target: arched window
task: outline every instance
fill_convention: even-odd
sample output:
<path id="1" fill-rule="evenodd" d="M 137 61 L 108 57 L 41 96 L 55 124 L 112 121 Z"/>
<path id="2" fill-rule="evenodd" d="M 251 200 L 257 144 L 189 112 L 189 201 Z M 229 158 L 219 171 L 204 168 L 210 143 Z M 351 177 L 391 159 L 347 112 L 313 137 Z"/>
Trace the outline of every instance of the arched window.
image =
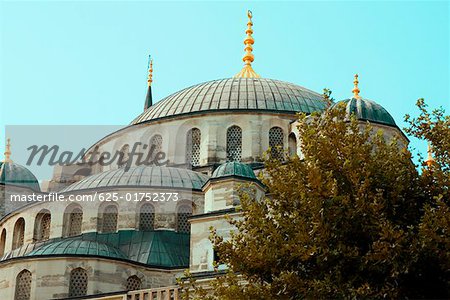
<path id="1" fill-rule="evenodd" d="M 137 290 L 141 289 L 141 280 L 138 276 L 134 275 L 127 278 L 126 290 L 129 291 Z"/>
<path id="2" fill-rule="evenodd" d="M 27 300 L 31 298 L 31 288 L 32 276 L 31 272 L 25 269 L 18 274 L 16 278 L 15 295 L 14 299 L 17 300 Z"/>
<path id="3" fill-rule="evenodd" d="M 0 237 L 0 258 L 4 255 L 5 251 L 6 241 L 6 229 L 3 229 Z"/>
<path id="4" fill-rule="evenodd" d="M 154 229 L 155 211 L 153 205 L 149 204 L 145 204 L 140 207 L 139 221 L 139 230 L 144 231 L 149 231 Z"/>
<path id="5" fill-rule="evenodd" d="M 128 144 L 124 144 L 126 145 L 122 146 L 117 163 L 119 168 L 125 167 L 127 163 L 129 158 L 129 146 Z"/>
<path id="6" fill-rule="evenodd" d="M 49 211 L 45 209 L 45 211 L 38 213 L 35 220 L 34 229 L 34 240 L 37 241 L 41 241 L 48 240 L 50 236 L 51 215 Z"/>
<path id="7" fill-rule="evenodd" d="M 192 214 L 192 209 L 190 206 L 186 205 L 182 205 L 178 208 L 177 213 L 177 230 L 178 232 L 189 233 L 190 231 L 190 225 L 188 221 L 188 219 Z"/>
<path id="8" fill-rule="evenodd" d="M 283 149 L 284 143 L 284 135 L 283 130 L 279 127 L 272 127 L 269 131 L 269 145 L 271 150 L 271 154 L 273 158 L 282 160 L 284 157 Z"/>
<path id="9" fill-rule="evenodd" d="M 87 294 L 88 278 L 86 270 L 82 268 L 76 268 L 71 271 L 70 275 L 69 290 L 69 297 L 83 296 Z"/>
<path id="10" fill-rule="evenodd" d="M 242 147 L 242 131 L 240 127 L 235 125 L 230 127 L 227 130 L 226 143 L 226 147 L 227 161 L 241 161 Z"/>
<path id="11" fill-rule="evenodd" d="M 157 134 L 150 139 L 149 147 L 149 151 L 151 151 L 151 159 L 153 160 L 157 154 L 158 153 L 162 151 L 162 147 L 163 139 L 161 135 Z"/>
<path id="12" fill-rule="evenodd" d="M 63 227 L 65 231 L 65 236 L 69 237 L 79 235 L 81 234 L 82 228 L 83 212 L 81 208 L 79 207 L 68 207 L 64 215 L 64 223 Z"/>
<path id="13" fill-rule="evenodd" d="M 25 222 L 26 221 L 22 218 L 19 218 L 16 222 L 14 228 L 13 235 L 13 239 L 12 248 L 13 250 L 18 248 L 22 246 L 24 243 Z"/>
<path id="14" fill-rule="evenodd" d="M 198 128 L 194 128 L 189 130 L 187 134 L 186 149 L 186 162 L 191 166 L 198 166 L 200 162 L 200 151 L 201 137 L 201 133 L 199 129 Z"/>
<path id="15" fill-rule="evenodd" d="M 116 232 L 117 228 L 118 211 L 116 206 L 114 205 L 109 205 L 104 208 L 103 213 L 101 217 L 101 226 L 98 226 L 101 228 L 101 232 L 103 233 L 107 233 Z"/>
<path id="16" fill-rule="evenodd" d="M 297 140 L 295 135 L 292 131 L 289 135 L 288 139 L 289 147 L 289 155 L 292 157 L 296 155 L 297 155 Z"/>

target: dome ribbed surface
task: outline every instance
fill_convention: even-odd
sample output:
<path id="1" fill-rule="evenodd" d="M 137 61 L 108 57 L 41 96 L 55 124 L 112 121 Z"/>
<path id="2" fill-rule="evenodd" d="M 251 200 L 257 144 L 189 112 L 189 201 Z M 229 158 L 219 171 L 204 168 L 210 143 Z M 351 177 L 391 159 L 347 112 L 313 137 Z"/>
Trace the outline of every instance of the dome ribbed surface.
<path id="1" fill-rule="evenodd" d="M 393 118 L 385 108 L 373 101 L 366 99 L 357 99 L 353 98 L 351 99 L 347 99 L 336 103 L 337 106 L 340 103 L 345 103 L 346 107 L 346 112 L 348 116 L 354 114 L 359 120 L 370 121 L 387 125 L 392 126 L 396 126 L 395 120 Z"/>
<path id="2" fill-rule="evenodd" d="M 27 256 L 50 255 L 89 255 L 106 257 L 111 258 L 116 258 L 125 259 L 126 257 L 123 253 L 114 247 L 106 244 L 93 241 L 74 238 L 66 239 L 57 242 L 53 242 L 45 245 L 29 253 Z"/>
<path id="3" fill-rule="evenodd" d="M 245 164 L 237 162 L 229 162 L 219 166 L 213 173 L 213 174 L 211 178 L 218 178 L 230 176 L 235 176 L 253 179 L 256 179 L 255 173 L 253 172 L 252 168 Z"/>
<path id="4" fill-rule="evenodd" d="M 131 186 L 146 187 L 184 188 L 189 189 L 200 190 L 203 185 L 209 178 L 208 176 L 191 170 L 171 167 L 153 166 L 139 166 L 137 167 L 132 167 L 127 171 L 123 168 L 112 170 L 89 176 L 63 189 L 61 192 L 68 192 L 78 190 L 92 189 L 104 187 Z"/>
<path id="5" fill-rule="evenodd" d="M 36 178 L 31 171 L 24 167 L 20 165 L 13 162 L 7 161 L 9 162 L 0 162 L 0 184 L 20 186 L 32 189 L 36 191 L 40 191 L 40 187 L 38 182 Z"/>
<path id="6" fill-rule="evenodd" d="M 173 94 L 163 99 L 146 110 L 131 123 L 134 124 L 162 118 L 186 114 L 216 111 L 236 110 L 249 111 L 265 111 L 285 113 L 293 113 L 300 112 L 311 113 L 315 111 L 321 111 L 327 107 L 322 95 L 300 86 L 290 83 L 271 79 L 261 78 L 229 78 L 218 80 L 210 81 L 189 87 Z"/>
<path id="7" fill-rule="evenodd" d="M 93 232 L 87 233 L 74 237 L 48 241 L 42 246 L 26 254 L 26 256 L 59 256 L 70 255 L 99 256 L 107 258 L 127 260 L 156 267 L 179 268 L 185 268 L 189 267 L 189 252 L 190 234 L 166 230 L 146 231 L 122 230 L 115 233 L 99 233 Z"/>

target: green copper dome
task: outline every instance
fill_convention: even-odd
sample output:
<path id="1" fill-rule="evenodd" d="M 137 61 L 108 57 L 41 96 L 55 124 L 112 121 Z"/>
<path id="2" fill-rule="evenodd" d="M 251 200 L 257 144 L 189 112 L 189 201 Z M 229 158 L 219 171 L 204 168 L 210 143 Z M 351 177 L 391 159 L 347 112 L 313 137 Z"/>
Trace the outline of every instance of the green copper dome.
<path id="1" fill-rule="evenodd" d="M 6 161 L 0 162 L 0 184 L 8 185 L 12 185 L 24 187 L 32 189 L 36 191 L 40 191 L 40 187 L 38 182 L 36 178 L 31 171 L 24 167 L 18 164 L 11 161 Z"/>
<path id="2" fill-rule="evenodd" d="M 234 176 L 253 179 L 256 179 L 256 177 L 252 169 L 252 168 L 245 164 L 237 162 L 229 162 L 219 166 L 213 173 L 212 177 L 210 178 L 218 178 L 230 176 Z"/>
<path id="3" fill-rule="evenodd" d="M 295 116 L 295 113 L 300 112 L 311 113 L 315 111 L 323 111 L 326 107 L 326 103 L 322 95 L 298 85 L 282 81 L 264 78 L 226 78 L 228 79 L 215 80 L 202 83 L 189 87 L 168 96 L 147 109 L 131 123 L 134 124 L 171 117 L 185 115 L 190 115 L 200 113 L 226 111 L 243 111 L 279 113 L 291 114 Z"/>
<path id="4" fill-rule="evenodd" d="M 27 256 L 54 255 L 89 255 L 106 257 L 110 258 L 114 258 L 125 259 L 126 257 L 121 251 L 107 244 L 101 243 L 94 241 L 84 240 L 76 238 L 70 238 L 47 244 L 29 253 Z"/>
<path id="5" fill-rule="evenodd" d="M 92 189 L 104 187 L 130 186 L 145 187 L 183 188 L 187 189 L 200 190 L 204 183 L 208 180 L 208 176 L 191 170 L 171 167 L 155 166 L 139 166 L 132 167 L 127 171 L 123 168 L 107 171 L 89 176 L 65 188 L 60 192 L 68 192 L 76 190 Z"/>
<path id="6" fill-rule="evenodd" d="M 107 258 L 125 260 L 155 267 L 174 268 L 187 268 L 189 265 L 189 252 L 190 234 L 166 230 L 146 231 L 122 230 L 115 233 L 100 233 L 92 232 L 69 238 L 50 240 L 40 247 L 30 252 L 25 256 L 65 256 L 70 255 L 99 256 Z"/>
<path id="7" fill-rule="evenodd" d="M 396 126 L 395 120 L 393 118 L 385 108 L 371 100 L 361 98 L 357 99 L 355 98 L 340 101 L 333 105 L 334 106 L 339 105 L 339 103 L 345 103 L 346 111 L 347 115 L 351 115 L 353 114 L 360 120 L 378 123 L 390 126 Z"/>

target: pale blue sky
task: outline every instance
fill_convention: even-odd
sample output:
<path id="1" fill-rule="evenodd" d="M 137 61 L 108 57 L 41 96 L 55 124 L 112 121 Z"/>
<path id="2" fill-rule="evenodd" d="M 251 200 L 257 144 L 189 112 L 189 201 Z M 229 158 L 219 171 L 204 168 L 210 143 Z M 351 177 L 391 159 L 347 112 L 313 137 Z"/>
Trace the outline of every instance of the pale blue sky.
<path id="1" fill-rule="evenodd" d="M 352 89 L 353 73 L 359 72 L 361 95 L 382 104 L 393 116 L 400 127 L 404 127 L 403 118 L 405 113 L 415 114 L 415 101 L 423 96 L 432 107 L 443 106 L 450 113 L 449 81 L 449 2 L 411 2 L 407 1 L 359 2 L 107 2 L 3 2 L 1 4 L 1 67 L 0 80 L 1 113 L 0 126 L 18 124 L 95 124 L 126 125 L 142 111 L 146 91 L 147 57 L 150 52 L 154 58 L 154 99 L 158 100 L 185 87 L 205 81 L 233 76 L 242 68 L 243 41 L 246 24 L 246 9 L 252 9 L 254 16 L 255 60 L 254 69 L 263 77 L 289 81 L 319 92 L 325 87 L 332 89 L 337 100 L 349 97 Z M 413 140 L 413 146 L 425 152 L 426 146 Z M 4 149 L 4 134 L 1 134 L 0 150 Z"/>

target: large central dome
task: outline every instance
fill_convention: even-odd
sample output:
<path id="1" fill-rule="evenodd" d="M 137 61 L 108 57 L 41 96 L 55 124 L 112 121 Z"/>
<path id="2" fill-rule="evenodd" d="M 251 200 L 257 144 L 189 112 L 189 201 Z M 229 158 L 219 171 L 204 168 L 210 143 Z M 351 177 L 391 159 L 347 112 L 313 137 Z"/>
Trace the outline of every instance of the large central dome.
<path id="1" fill-rule="evenodd" d="M 292 113 L 301 112 L 310 113 L 325 109 L 326 103 L 322 95 L 300 86 L 290 83 L 277 80 L 262 78 L 230 78 L 218 80 L 210 81 L 192 86 L 175 93 L 163 99 L 147 109 L 131 123 L 136 124 L 148 121 L 176 116 L 209 112 L 226 111 L 266 111 L 282 113 Z"/>

